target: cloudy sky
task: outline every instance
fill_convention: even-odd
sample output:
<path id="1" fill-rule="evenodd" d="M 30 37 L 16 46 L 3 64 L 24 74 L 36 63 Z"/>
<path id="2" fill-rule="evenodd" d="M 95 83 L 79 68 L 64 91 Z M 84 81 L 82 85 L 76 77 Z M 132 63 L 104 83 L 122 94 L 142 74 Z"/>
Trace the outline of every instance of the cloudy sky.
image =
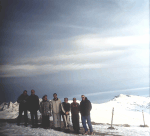
<path id="1" fill-rule="evenodd" d="M 0 25 L 0 79 L 1 101 L 15 101 L 25 88 L 30 95 L 30 89 L 35 89 L 37 95 L 40 97 L 47 93 L 49 99 L 52 99 L 52 95 L 55 91 L 61 99 L 65 97 L 80 99 L 80 94 L 85 94 L 92 102 L 105 101 L 121 93 L 126 94 L 142 95 L 149 96 L 149 0 L 66 0 L 1 0 Z"/>

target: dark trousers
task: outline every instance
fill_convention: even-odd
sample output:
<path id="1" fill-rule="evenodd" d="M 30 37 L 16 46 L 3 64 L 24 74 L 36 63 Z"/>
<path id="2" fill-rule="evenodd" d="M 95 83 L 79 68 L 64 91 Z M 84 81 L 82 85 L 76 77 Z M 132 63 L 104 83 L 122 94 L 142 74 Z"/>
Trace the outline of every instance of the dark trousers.
<path id="1" fill-rule="evenodd" d="M 50 126 L 49 115 L 45 116 L 42 115 L 42 127 L 45 127 L 43 128 L 48 127 Z"/>
<path id="2" fill-rule="evenodd" d="M 34 111 L 30 111 L 31 116 L 32 126 L 37 126 L 38 124 L 37 111 L 35 109 Z M 34 119 L 35 116 L 35 121 Z"/>
<path id="3" fill-rule="evenodd" d="M 27 109 L 23 107 L 19 107 L 19 114 L 17 122 L 18 126 L 20 124 L 22 116 L 22 112 L 24 112 L 24 121 L 26 126 L 28 121 L 27 113 Z"/>
<path id="4" fill-rule="evenodd" d="M 72 119 L 73 127 L 74 131 L 78 132 L 80 128 L 79 125 L 79 114 L 72 114 Z"/>

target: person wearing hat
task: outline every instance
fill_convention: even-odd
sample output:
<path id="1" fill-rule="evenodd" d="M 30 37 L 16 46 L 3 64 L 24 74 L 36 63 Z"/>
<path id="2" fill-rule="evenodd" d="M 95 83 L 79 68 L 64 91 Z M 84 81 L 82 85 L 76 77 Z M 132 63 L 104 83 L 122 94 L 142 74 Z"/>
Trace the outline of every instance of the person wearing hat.
<path id="1" fill-rule="evenodd" d="M 21 120 L 22 116 L 22 112 L 24 112 L 24 120 L 25 124 L 23 125 L 27 126 L 28 119 L 27 112 L 27 100 L 29 96 L 28 95 L 26 90 L 24 90 L 23 93 L 24 94 L 22 94 L 18 97 L 17 101 L 19 104 L 19 115 L 17 121 L 17 125 L 20 125 Z"/>
<path id="2" fill-rule="evenodd" d="M 76 102 L 76 98 L 73 98 L 73 102 L 71 104 L 71 108 L 72 120 L 73 128 L 76 133 L 79 133 L 80 128 L 79 125 L 79 109 L 80 111 L 79 103 Z"/>
<path id="3" fill-rule="evenodd" d="M 54 92 L 53 97 L 54 97 L 51 102 L 51 108 L 53 116 L 54 129 L 55 128 L 57 130 L 61 130 L 61 101 L 58 97 L 57 99 L 57 94 L 55 93 Z"/>

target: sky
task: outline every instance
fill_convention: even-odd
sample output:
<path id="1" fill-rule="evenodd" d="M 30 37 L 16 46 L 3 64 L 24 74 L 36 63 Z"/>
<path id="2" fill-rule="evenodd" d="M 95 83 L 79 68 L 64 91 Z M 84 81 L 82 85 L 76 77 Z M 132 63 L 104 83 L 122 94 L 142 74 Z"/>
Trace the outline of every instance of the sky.
<path id="1" fill-rule="evenodd" d="M 30 89 L 34 89 L 36 93 L 41 99 L 43 95 L 47 94 L 49 99 L 52 99 L 53 93 L 57 93 L 59 97 L 62 101 L 65 96 L 71 99 L 75 97 L 80 100 L 80 97 L 83 93 L 92 102 L 104 102 L 109 100 L 120 94 L 137 95 L 149 96 L 149 0 L 89 0 L 20 0 L 2 0 L 0 4 L 2 8 L 0 14 L 0 86 L 0 90 L 2 95 L 0 95 L 0 101 L 16 101 L 19 95 L 22 94 L 23 90 L 27 90 L 30 96 Z"/>

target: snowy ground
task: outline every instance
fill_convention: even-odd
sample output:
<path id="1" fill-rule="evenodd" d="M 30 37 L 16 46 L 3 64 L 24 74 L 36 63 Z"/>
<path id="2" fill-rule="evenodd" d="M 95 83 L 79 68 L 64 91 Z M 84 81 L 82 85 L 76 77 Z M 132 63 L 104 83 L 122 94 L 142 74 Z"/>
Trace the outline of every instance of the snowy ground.
<path id="1" fill-rule="evenodd" d="M 12 123 L 0 123 L 0 135 L 6 136 L 19 135 L 19 136 L 22 135 L 24 136 L 27 135 L 44 136 L 42 135 L 51 136 L 72 136 L 75 134 L 67 134 L 63 132 L 61 132 L 51 129 L 46 129 L 46 130 L 42 128 L 31 128 L 30 126 L 26 127 L 22 126 L 17 126 L 16 124 Z M 142 128 L 144 127 L 121 127 L 115 126 L 115 128 L 114 130 L 106 129 L 110 126 L 106 125 L 93 125 L 93 129 L 96 134 L 96 132 L 101 133 L 98 135 L 105 136 L 137 136 L 150 136 L 150 130 L 148 127 Z"/>
<path id="2" fill-rule="evenodd" d="M 114 135 L 133 136 L 150 136 L 150 127 L 140 127 L 140 125 L 144 125 L 143 118 L 143 113 L 144 114 L 145 124 L 149 126 L 150 126 L 150 97 L 145 97 L 129 95 L 120 95 L 115 97 L 114 99 L 102 104 L 93 104 L 92 102 L 91 120 L 96 123 L 102 123 L 98 125 L 93 125 L 94 131 L 98 132 L 102 135 Z M 52 136 L 59 135 L 74 135 L 72 134 L 66 134 L 63 132 L 59 132 L 52 129 L 47 130 L 40 128 L 31 128 L 30 126 L 26 128 L 23 126 L 15 126 L 17 125 L 12 123 L 8 123 L 4 122 L 6 123 L 0 123 L 0 134 L 7 135 L 54 135 Z M 0 107 L 0 119 L 13 119 L 17 118 L 18 114 L 18 103 L 16 102 L 14 103 L 10 102 L 9 104 L 3 103 Z M 112 130 L 106 129 L 111 126 L 110 125 L 106 125 L 111 123 L 112 111 L 113 106 L 114 107 L 114 111 L 113 122 L 115 129 L 116 130 Z M 40 114 L 38 111 L 38 113 L 40 119 Z M 125 126 L 129 126 L 130 127 L 125 127 Z M 73 101 L 69 101 L 70 103 Z M 29 117 L 30 119 L 30 115 L 29 113 Z"/>

